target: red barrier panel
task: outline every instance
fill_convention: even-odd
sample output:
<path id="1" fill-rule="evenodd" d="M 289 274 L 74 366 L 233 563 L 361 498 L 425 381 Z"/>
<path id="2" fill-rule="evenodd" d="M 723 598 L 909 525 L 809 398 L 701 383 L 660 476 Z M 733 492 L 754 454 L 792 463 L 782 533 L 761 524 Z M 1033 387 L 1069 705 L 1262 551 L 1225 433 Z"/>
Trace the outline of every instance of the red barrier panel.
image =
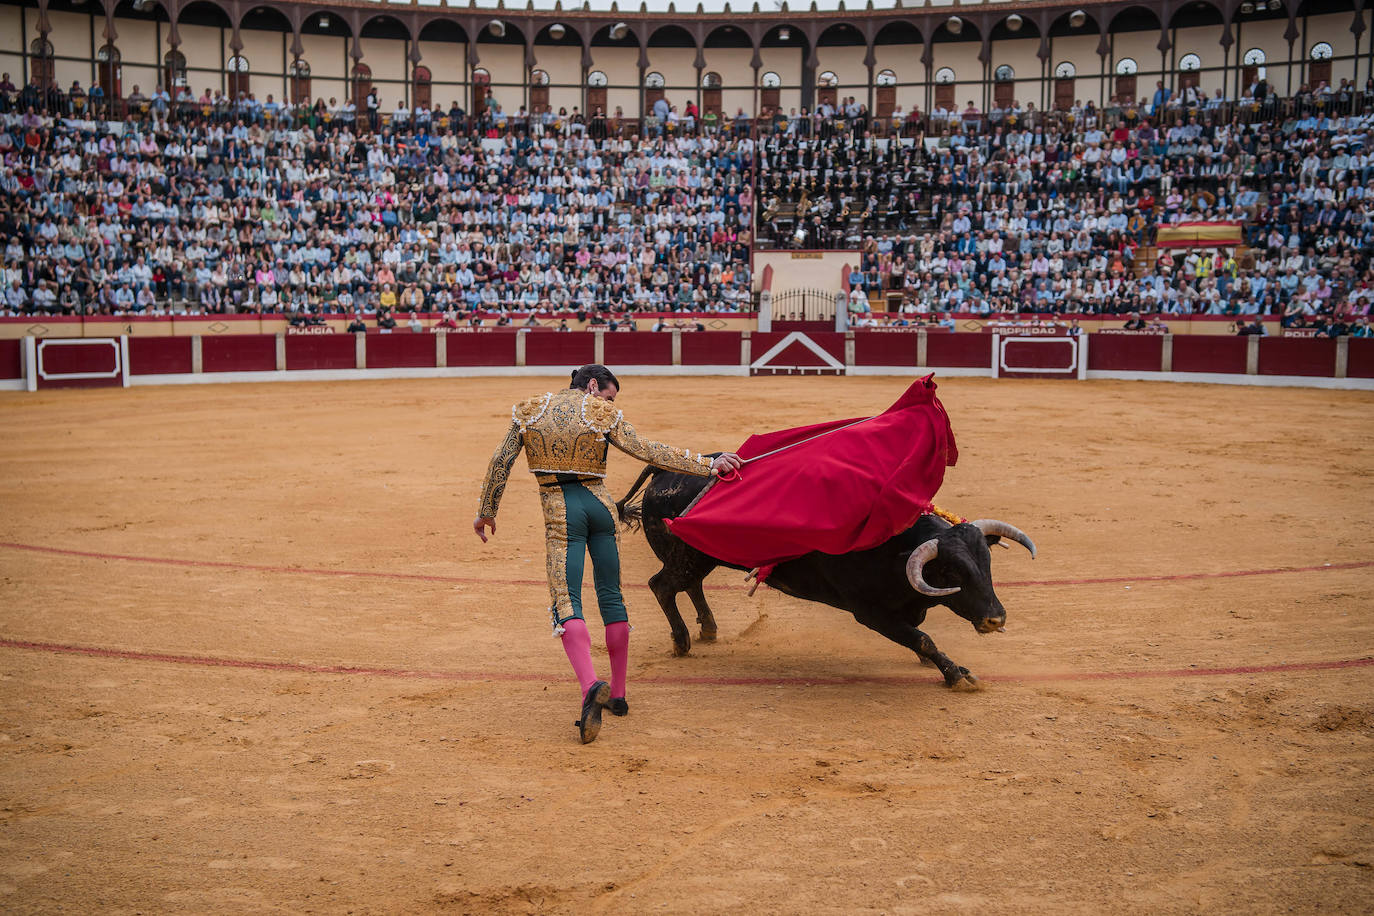
<path id="1" fill-rule="evenodd" d="M 1374 378 L 1374 338 L 1350 338 L 1349 343 L 1347 376 L 1353 378 Z"/>
<path id="2" fill-rule="evenodd" d="M 789 343 L 768 360 L 767 367 L 795 367 L 805 369 L 833 369 L 833 365 L 797 338 Z M 804 336 L 843 366 L 845 355 L 845 334 L 833 332 L 807 332 Z M 774 347 L 787 340 L 791 332 L 756 332 L 752 335 L 751 352 L 751 362 L 756 363 L 767 355 Z"/>
<path id="3" fill-rule="evenodd" d="M 1245 374 L 1247 361 L 1247 337 L 1235 336 L 1174 335 L 1172 369 L 1176 372 L 1196 372 L 1238 374 Z"/>
<path id="4" fill-rule="evenodd" d="M 1158 372 L 1161 368 L 1163 337 L 1159 335 L 1129 335 L 1095 334 L 1090 336 L 1088 352 L 1088 370 L 1104 371 Z"/>
<path id="5" fill-rule="evenodd" d="M 451 332 L 446 335 L 446 363 L 448 367 L 465 367 L 488 366 L 511 367 L 516 364 L 516 332 L 494 332 Z"/>
<path id="6" fill-rule="evenodd" d="M 10 380 L 23 378 L 22 355 L 22 347 L 23 341 L 19 339 L 0 339 L 0 379 Z"/>
<path id="7" fill-rule="evenodd" d="M 604 336 L 603 357 L 606 365 L 645 365 L 666 366 L 672 364 L 672 334 L 664 332 L 643 331 L 639 332 L 606 332 Z"/>
<path id="8" fill-rule="evenodd" d="M 873 332 L 856 331 L 854 335 L 855 349 L 855 364 L 861 366 L 888 366 L 915 367 L 917 358 L 918 333 L 914 331 Z"/>
<path id="9" fill-rule="evenodd" d="M 558 332 L 536 331 L 526 333 L 526 366 L 556 366 L 573 368 L 592 363 L 594 359 L 594 333 L 584 332 Z"/>
<path id="10" fill-rule="evenodd" d="M 1334 377 L 1336 341 L 1332 338 L 1274 338 L 1261 338 L 1259 345 L 1258 372 L 1262 375 L 1309 376 L 1329 378 Z"/>
<path id="11" fill-rule="evenodd" d="M 991 335 L 984 334 L 932 333 L 927 337 L 927 366 L 935 368 L 991 368 L 992 350 Z"/>
<path id="12" fill-rule="evenodd" d="M 1065 336 L 1031 337 L 1027 336 L 1011 336 L 1000 339 L 999 372 L 1005 376 L 1024 375 L 1031 377 L 1058 378 L 1070 377 L 1077 369 L 1078 339 Z"/>
<path id="13" fill-rule="evenodd" d="M 271 371 L 276 369 L 276 337 L 271 335 L 235 335 L 202 338 L 202 363 L 204 372 L 257 371 Z"/>
<path id="14" fill-rule="evenodd" d="M 178 374 L 192 373 L 192 363 L 191 339 L 187 337 L 135 337 L 128 338 L 129 363 L 128 371 L 132 375 Z"/>
<path id="15" fill-rule="evenodd" d="M 121 354 L 119 338 L 55 338 L 38 340 L 35 344 L 37 384 L 39 388 L 75 388 L 121 386 L 127 367 Z"/>
<path id="16" fill-rule="evenodd" d="M 366 364 L 368 368 L 433 368 L 436 364 L 436 344 L 432 334 L 417 334 L 410 331 L 390 334 L 368 334 Z"/>
<path id="17" fill-rule="evenodd" d="M 286 335 L 285 340 L 286 370 L 306 370 L 321 369 L 328 370 L 356 368 L 356 346 L 353 334 L 330 334 L 326 335 Z"/>
<path id="18" fill-rule="evenodd" d="M 717 332 L 682 332 L 681 337 L 681 360 L 683 365 L 708 366 L 738 366 L 740 362 L 742 332 L 734 331 L 721 331 Z"/>

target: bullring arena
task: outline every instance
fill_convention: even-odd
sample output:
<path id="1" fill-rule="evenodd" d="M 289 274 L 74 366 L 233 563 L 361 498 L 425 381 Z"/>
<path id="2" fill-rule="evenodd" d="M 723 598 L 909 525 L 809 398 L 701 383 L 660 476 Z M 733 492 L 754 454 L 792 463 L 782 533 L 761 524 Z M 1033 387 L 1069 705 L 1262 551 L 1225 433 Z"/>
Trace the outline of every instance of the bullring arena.
<path id="1" fill-rule="evenodd" d="M 686 0 L 339 0 L 0 0 L 0 909 L 7 913 L 1374 913 L 1374 565 L 1369 549 L 1374 480 L 1374 21 L 1367 0 Z M 543 504 L 520 459 L 489 543 L 472 536 L 484 474 L 520 400 L 568 385 L 570 368 L 606 363 L 622 381 L 615 404 L 644 436 L 697 451 L 735 450 L 751 434 L 877 413 L 932 372 L 960 449 L 934 502 L 957 515 L 1018 525 L 1039 550 L 992 550 L 991 577 L 1007 620 L 932 609 L 921 628 L 978 682 L 948 678 L 841 611 L 717 569 L 704 586 L 718 626 L 680 652 L 646 582 L 660 567 L 639 530 L 618 535 L 631 623 L 628 713 L 587 732 L 563 643 L 550 639 Z M 908 555 L 981 598 L 982 579 L 913 545 Z M 616 451 L 606 484 L 625 495 L 642 466 Z M 600 673 L 613 665 L 586 583 L 593 660 Z M 870 449 L 855 476 L 902 477 Z M 982 562 L 979 532 L 956 530 Z"/>
<path id="2" fill-rule="evenodd" d="M 674 659 L 667 627 L 643 583 L 657 566 L 639 534 L 624 536 L 624 577 L 634 625 L 629 718 L 609 720 L 596 744 L 579 747 L 571 727 L 576 693 L 548 629 L 535 487 L 513 483 L 494 540 L 484 547 L 468 531 L 482 470 L 516 397 L 565 383 L 552 377 L 202 386 L 5 395 L 3 466 L 3 889 L 9 911 L 702 912 L 727 911 L 1366 911 L 1370 895 L 1374 629 L 1366 538 L 1371 473 L 1367 392 L 1099 381 L 944 379 L 940 390 L 962 447 L 939 501 L 959 512 L 1003 517 L 1034 535 L 1041 555 L 995 551 L 994 578 L 1009 615 L 1007 633 L 984 636 L 938 607 L 926 627 L 946 652 L 985 679 L 985 691 L 953 694 L 911 655 L 831 609 L 762 590 L 747 599 L 739 573 L 717 572 L 707 583 L 721 638 Z M 733 446 L 753 431 L 881 410 L 907 383 L 902 378 L 626 378 L 620 404 L 645 433 L 700 448 Z M 613 457 L 609 489 L 623 494 L 640 467 Z"/>

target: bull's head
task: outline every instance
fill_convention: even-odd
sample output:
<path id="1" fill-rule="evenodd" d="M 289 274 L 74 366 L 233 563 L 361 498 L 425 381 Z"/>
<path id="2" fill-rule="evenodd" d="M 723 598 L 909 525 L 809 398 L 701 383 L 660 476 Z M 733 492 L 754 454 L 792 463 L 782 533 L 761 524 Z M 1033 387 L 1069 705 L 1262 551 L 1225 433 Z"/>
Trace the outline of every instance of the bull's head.
<path id="1" fill-rule="evenodd" d="M 937 598 L 957 614 L 972 623 L 981 634 L 1001 630 L 1006 621 L 1005 609 L 995 593 L 991 577 L 989 548 L 1004 537 L 1022 544 L 1035 558 L 1036 548 L 1032 540 L 1018 528 L 999 520 L 982 519 L 953 526 L 918 546 L 907 561 L 906 572 L 912 587 L 921 594 Z"/>

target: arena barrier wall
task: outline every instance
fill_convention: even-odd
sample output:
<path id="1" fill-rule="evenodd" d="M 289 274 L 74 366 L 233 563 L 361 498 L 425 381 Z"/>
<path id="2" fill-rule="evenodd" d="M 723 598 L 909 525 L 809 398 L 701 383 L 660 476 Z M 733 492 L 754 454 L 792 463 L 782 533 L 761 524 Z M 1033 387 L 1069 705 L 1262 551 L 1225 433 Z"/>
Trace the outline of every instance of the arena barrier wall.
<path id="1" fill-rule="evenodd" d="M 767 332 L 705 331 L 563 333 L 546 329 L 485 328 L 434 333 L 191 336 L 0 339 L 0 388 L 15 389 L 233 382 L 524 375 L 559 375 L 576 365 L 601 361 L 631 375 L 886 375 L 913 377 L 933 370 L 939 375 L 1003 378 L 1116 379 L 1374 389 L 1374 339 L 1278 338 L 1106 333 L 1071 335 L 1063 329 L 1039 328 L 1023 333 L 970 333 L 945 329 L 889 328 L 833 332 L 792 330 Z"/>
<path id="2" fill-rule="evenodd" d="M 338 314 L 324 316 L 320 325 L 292 327 L 284 314 L 166 315 L 0 316 L 0 339 L 75 337 L 205 337 L 273 334 L 330 336 L 345 334 L 351 317 Z M 1079 321 L 1083 333 L 1120 332 L 1125 318 L 1119 315 L 1073 316 L 1054 314 L 1020 315 L 1013 317 L 953 313 L 959 333 L 1018 333 L 1018 327 L 1033 323 L 1048 324 L 1073 318 Z M 637 313 L 635 317 L 641 330 L 648 331 L 659 321 L 691 331 L 698 324 L 707 331 L 760 331 L 755 312 L 722 313 L 669 313 Z M 1166 316 L 1169 331 L 1175 335 L 1233 336 L 1236 316 L 1199 315 L 1181 316 Z M 573 312 L 536 317 L 546 331 L 564 320 L 572 331 L 591 329 L 589 318 Z M 833 321 L 815 322 L 789 321 L 774 316 L 769 331 L 833 331 Z M 500 328 L 495 325 L 501 313 L 485 313 L 480 331 L 511 330 L 522 325 L 529 315 L 517 312 L 508 316 L 516 325 Z M 1296 336 L 1315 332 L 1297 330 L 1285 331 L 1275 317 L 1263 321 L 1269 336 Z M 443 316 L 438 313 L 422 313 L 417 316 L 426 332 L 436 329 Z M 873 313 L 876 320 L 899 317 L 894 313 Z M 404 325 L 409 317 L 398 311 L 396 320 Z"/>

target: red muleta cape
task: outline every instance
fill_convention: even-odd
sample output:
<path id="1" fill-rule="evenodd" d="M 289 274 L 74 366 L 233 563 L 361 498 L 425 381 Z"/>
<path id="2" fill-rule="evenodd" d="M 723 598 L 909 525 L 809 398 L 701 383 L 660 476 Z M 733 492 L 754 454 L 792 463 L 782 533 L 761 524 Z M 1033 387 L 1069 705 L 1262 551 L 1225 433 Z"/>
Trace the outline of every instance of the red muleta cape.
<path id="1" fill-rule="evenodd" d="M 887 410 L 873 418 L 843 420 L 752 436 L 737 451 L 747 461 L 736 480 L 716 480 L 681 517 L 666 521 L 671 531 L 692 546 L 722 561 L 748 568 L 760 567 L 760 582 L 774 564 L 815 551 L 837 554 L 872 548 L 911 526 L 932 507 L 931 500 L 942 484 L 945 468 L 957 462 L 955 439 L 931 375 L 917 381 Z"/>

